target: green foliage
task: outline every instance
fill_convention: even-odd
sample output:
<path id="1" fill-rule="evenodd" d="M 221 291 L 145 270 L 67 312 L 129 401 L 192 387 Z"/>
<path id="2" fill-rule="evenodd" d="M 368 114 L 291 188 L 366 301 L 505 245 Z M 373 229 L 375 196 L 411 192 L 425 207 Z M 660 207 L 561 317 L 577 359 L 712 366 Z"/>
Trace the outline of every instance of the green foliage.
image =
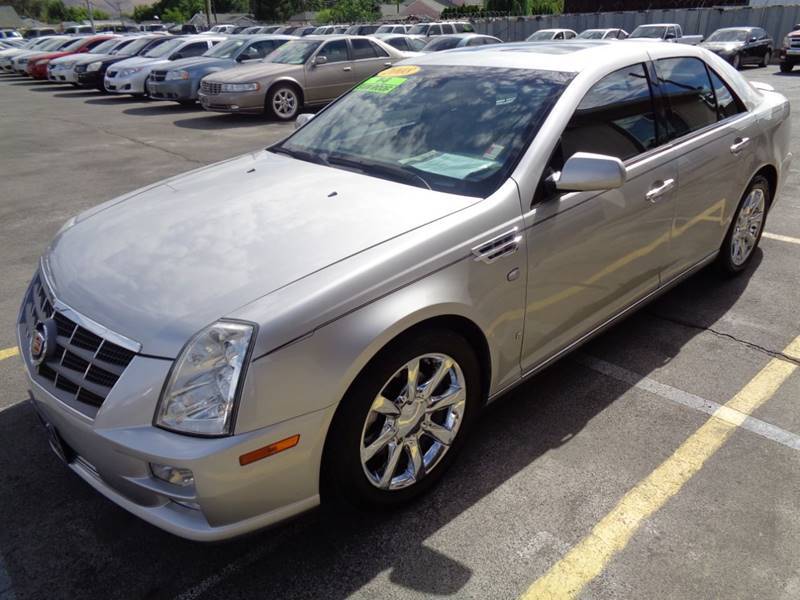
<path id="1" fill-rule="evenodd" d="M 66 6 L 62 0 L 12 0 L 11 3 L 19 14 L 45 22 L 56 24 L 67 21 L 80 22 L 88 19 L 88 12 L 85 6 Z M 108 13 L 102 10 L 93 9 L 92 14 L 95 19 L 109 19 Z"/>
<path id="2" fill-rule="evenodd" d="M 340 0 L 331 8 L 331 13 L 335 22 L 369 22 L 380 18 L 380 5 L 373 0 Z"/>
<path id="3" fill-rule="evenodd" d="M 317 11 L 316 16 L 316 22 L 320 24 L 320 25 L 330 23 L 334 21 L 332 10 L 328 8 L 324 8 Z"/>
<path id="4" fill-rule="evenodd" d="M 486 0 L 485 10 L 488 12 L 497 12 L 506 13 L 512 15 L 529 15 L 558 14 L 563 12 L 564 4 L 564 0 Z M 462 7 L 461 10 L 468 7 Z"/>

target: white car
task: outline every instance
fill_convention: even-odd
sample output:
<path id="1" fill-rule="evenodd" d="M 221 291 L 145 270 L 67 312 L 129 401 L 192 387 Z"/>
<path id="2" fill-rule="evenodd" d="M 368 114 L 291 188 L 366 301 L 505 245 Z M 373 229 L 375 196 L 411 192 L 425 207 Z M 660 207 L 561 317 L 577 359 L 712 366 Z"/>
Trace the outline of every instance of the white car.
<path id="1" fill-rule="evenodd" d="M 104 56 L 113 54 L 115 50 L 120 49 L 133 42 L 136 38 L 132 37 L 115 37 L 103 42 L 88 52 L 84 53 L 67 55 L 51 60 L 48 65 L 48 80 L 60 83 L 71 83 L 77 85 L 77 75 L 73 68 L 78 64 L 90 63 L 96 61 L 100 55 Z"/>
<path id="2" fill-rule="evenodd" d="M 20 56 L 46 51 L 50 45 L 57 45 L 53 40 L 58 38 L 69 39 L 65 36 L 48 36 L 33 39 L 26 42 L 24 46 L 0 51 L 0 72 L 4 72 L 9 73 L 13 72 L 13 59 Z"/>
<path id="3" fill-rule="evenodd" d="M 104 79 L 104 87 L 107 92 L 143 96 L 147 94 L 147 80 L 153 68 L 165 66 L 171 61 L 186 58 L 200 56 L 216 44 L 228 38 L 222 36 L 197 36 L 177 37 L 154 48 L 143 55 L 124 60 L 114 64 L 107 70 Z"/>
<path id="4" fill-rule="evenodd" d="M 577 37 L 577 33 L 573 30 L 569 29 L 543 29 L 535 32 L 527 37 L 525 41 L 556 41 L 572 39 Z"/>
<path id="5" fill-rule="evenodd" d="M 603 28 L 601 29 L 589 29 L 585 30 L 578 35 L 576 39 L 592 39 L 596 40 L 603 39 L 625 39 L 629 36 L 628 32 L 623 29 L 615 28 Z"/>

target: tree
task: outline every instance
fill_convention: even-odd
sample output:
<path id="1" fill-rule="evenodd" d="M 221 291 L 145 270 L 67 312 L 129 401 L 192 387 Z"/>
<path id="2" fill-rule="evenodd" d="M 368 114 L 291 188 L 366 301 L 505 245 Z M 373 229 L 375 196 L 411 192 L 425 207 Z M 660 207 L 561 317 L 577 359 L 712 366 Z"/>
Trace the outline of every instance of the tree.
<path id="1" fill-rule="evenodd" d="M 336 22 L 358 22 L 371 21 L 380 18 L 380 6 L 373 0 L 341 0 L 331 8 L 331 14 Z"/>

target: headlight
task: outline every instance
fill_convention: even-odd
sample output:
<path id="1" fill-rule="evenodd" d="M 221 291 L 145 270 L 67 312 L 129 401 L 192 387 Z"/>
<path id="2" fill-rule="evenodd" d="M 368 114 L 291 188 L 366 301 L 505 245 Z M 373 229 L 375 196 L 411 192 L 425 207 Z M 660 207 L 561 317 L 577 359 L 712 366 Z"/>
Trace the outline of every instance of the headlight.
<path id="1" fill-rule="evenodd" d="M 791 40 L 789 36 L 786 36 L 783 41 L 783 47 L 785 48 L 789 48 L 791 44 Z"/>
<path id="2" fill-rule="evenodd" d="M 189 80 L 189 72 L 184 70 L 169 70 L 166 76 L 166 80 Z"/>
<path id="3" fill-rule="evenodd" d="M 260 87 L 259 83 L 237 83 L 233 84 L 222 84 L 221 89 L 222 92 L 236 92 L 257 91 Z"/>
<path id="4" fill-rule="evenodd" d="M 219 321 L 196 335 L 183 350 L 174 365 L 156 411 L 155 424 L 169 430 L 197 435 L 216 436 L 231 434 L 234 408 L 254 337 L 255 325 L 229 321 Z"/>
<path id="5" fill-rule="evenodd" d="M 100 70 L 102 63 L 100 62 L 93 62 L 86 66 L 86 71 L 91 71 L 91 72 Z"/>
<path id="6" fill-rule="evenodd" d="M 143 67 L 135 67 L 133 68 L 129 68 L 121 70 L 119 74 L 120 77 L 126 77 L 134 74 L 141 71 Z"/>

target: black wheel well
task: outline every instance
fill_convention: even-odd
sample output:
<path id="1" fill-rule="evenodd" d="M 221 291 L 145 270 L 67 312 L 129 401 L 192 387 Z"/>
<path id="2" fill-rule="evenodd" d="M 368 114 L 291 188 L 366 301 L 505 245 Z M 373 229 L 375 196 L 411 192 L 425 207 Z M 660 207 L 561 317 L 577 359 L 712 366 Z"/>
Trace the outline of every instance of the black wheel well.
<path id="1" fill-rule="evenodd" d="M 777 170 L 774 166 L 769 164 L 763 166 L 754 174 L 753 179 L 760 175 L 766 178 L 769 185 L 770 193 L 768 209 L 772 205 L 777 189 L 778 175 Z"/>
<path id="2" fill-rule="evenodd" d="M 269 107 L 269 98 L 274 89 L 279 86 L 287 86 L 292 88 L 296 91 L 298 95 L 300 108 L 302 108 L 304 101 L 304 97 L 302 88 L 296 83 L 292 81 L 286 80 L 280 80 L 273 83 L 268 89 L 265 96 L 265 105 Z"/>

